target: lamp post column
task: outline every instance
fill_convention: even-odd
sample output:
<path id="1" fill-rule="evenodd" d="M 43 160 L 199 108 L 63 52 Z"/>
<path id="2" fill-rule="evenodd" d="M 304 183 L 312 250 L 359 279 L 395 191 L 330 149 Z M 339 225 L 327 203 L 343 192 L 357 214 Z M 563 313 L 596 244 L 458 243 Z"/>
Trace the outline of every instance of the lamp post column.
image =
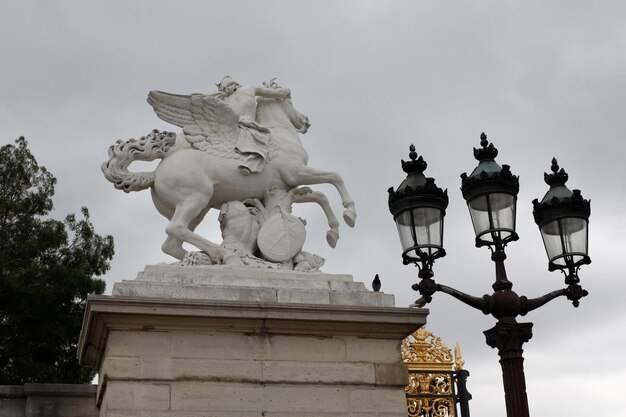
<path id="1" fill-rule="evenodd" d="M 580 190 L 570 190 L 565 186 L 568 176 L 553 157 L 551 169 L 553 174 L 544 174 L 544 180 L 551 187 L 541 201 L 533 200 L 535 222 L 539 226 L 549 260 L 548 271 L 560 270 L 565 273 L 567 288 L 556 290 L 536 298 L 517 295 L 512 289 L 513 283 L 507 279 L 504 265 L 506 244 L 519 239 L 515 230 L 517 197 L 519 190 L 519 181 L 506 164 L 501 166 L 494 161 L 499 152 L 483 133 L 481 137 L 481 148 L 474 148 L 474 156 L 480 163 L 470 174 L 461 174 L 461 191 L 469 209 L 476 237 L 476 247 L 488 246 L 492 253 L 491 259 L 495 262 L 496 280 L 492 286 L 494 294 L 476 297 L 434 281 L 432 267 L 435 260 L 446 255 L 443 245 L 443 221 L 448 202 L 447 192 L 437 187 L 434 179 L 425 177 L 423 173 L 427 165 L 411 144 L 409 162 L 401 161 L 407 177 L 396 190 L 389 188 L 389 207 L 397 226 L 403 250 L 402 257 L 404 264 L 413 263 L 420 268 L 420 281 L 411 287 L 422 295 L 412 306 L 421 307 L 430 302 L 435 292 L 444 292 L 485 314 L 492 314 L 498 321 L 494 327 L 484 332 L 488 346 L 498 349 L 503 376 L 507 417 L 529 417 L 529 411 L 523 364 L 524 359 L 522 345 L 532 338 L 532 323 L 518 323 L 515 318 L 538 308 L 555 298 L 565 295 L 577 308 L 580 299 L 589 293 L 579 285 L 578 269 L 591 262 L 588 252 L 588 225 L 590 213 L 590 201 L 583 199 Z"/>
<path id="2" fill-rule="evenodd" d="M 518 323 L 514 321 L 507 321 L 499 320 L 494 327 L 484 332 L 487 344 L 493 348 L 497 348 L 500 358 L 500 362 L 502 369 L 506 408 L 508 417 L 529 417 L 529 411 L 523 364 L 524 359 L 522 345 L 532 337 L 532 323 Z"/>

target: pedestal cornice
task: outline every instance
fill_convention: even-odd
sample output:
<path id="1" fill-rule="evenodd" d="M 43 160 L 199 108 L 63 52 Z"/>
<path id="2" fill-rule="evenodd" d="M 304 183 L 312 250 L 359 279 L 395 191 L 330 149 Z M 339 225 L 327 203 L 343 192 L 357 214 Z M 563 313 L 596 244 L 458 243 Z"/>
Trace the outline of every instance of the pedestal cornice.
<path id="1" fill-rule="evenodd" d="M 79 362 L 99 370 L 108 335 L 110 330 L 147 331 L 205 331 L 234 332 L 252 334 L 274 334 L 319 336 L 346 335 L 367 338 L 392 339 L 400 340 L 426 323 L 428 309 L 334 305 L 200 300 L 139 297 L 91 296 L 88 300 L 78 347 Z"/>

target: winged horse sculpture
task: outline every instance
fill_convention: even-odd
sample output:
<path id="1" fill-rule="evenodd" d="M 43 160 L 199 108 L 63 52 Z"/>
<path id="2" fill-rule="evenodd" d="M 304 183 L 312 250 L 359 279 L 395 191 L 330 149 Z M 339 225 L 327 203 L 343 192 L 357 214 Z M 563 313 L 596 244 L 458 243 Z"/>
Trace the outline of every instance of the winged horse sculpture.
<path id="1" fill-rule="evenodd" d="M 353 228 L 356 217 L 355 205 L 339 174 L 307 166 L 309 156 L 301 143 L 298 133 L 306 133 L 309 126 L 308 118 L 293 108 L 289 89 L 278 87 L 273 80 L 262 87 L 243 87 L 225 76 L 218 93 L 182 95 L 151 91 L 148 96 L 149 103 L 161 119 L 182 128 L 182 132 L 178 134 L 154 131 L 138 140 L 118 141 L 109 148 L 109 160 L 102 164 L 102 170 L 106 178 L 117 188 L 126 192 L 150 189 L 155 208 L 170 221 L 165 229 L 167 237 L 162 246 L 162 251 L 182 261 L 187 252 L 182 246 L 185 241 L 207 254 L 214 263 L 221 263 L 225 248 L 195 233 L 195 229 L 211 208 L 219 209 L 224 203 L 236 201 L 262 200 L 269 190 L 282 190 L 288 192 L 304 185 L 330 183 L 337 189 L 345 209 L 343 216 L 345 222 Z M 307 192 L 298 192 L 292 202 L 316 202 L 321 205 L 329 220 L 328 243 L 334 248 L 338 237 L 338 223 L 324 195 L 306 188 Z M 153 172 L 132 172 L 127 169 L 134 160 L 149 161 L 163 159 Z"/>

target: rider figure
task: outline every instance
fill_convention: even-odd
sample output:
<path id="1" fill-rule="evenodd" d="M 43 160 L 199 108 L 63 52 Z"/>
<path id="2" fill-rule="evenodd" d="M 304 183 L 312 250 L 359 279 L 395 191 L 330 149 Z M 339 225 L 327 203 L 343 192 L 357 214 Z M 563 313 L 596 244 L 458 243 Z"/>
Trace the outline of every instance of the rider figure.
<path id="1" fill-rule="evenodd" d="M 291 94 L 289 88 L 269 87 L 242 86 L 230 77 L 226 75 L 217 86 L 220 92 L 215 95 L 229 105 L 239 116 L 239 124 L 240 130 L 235 149 L 246 157 L 239 167 L 244 174 L 248 174 L 262 171 L 265 165 L 268 152 L 268 146 L 270 131 L 256 122 L 256 97 L 289 99 Z"/>

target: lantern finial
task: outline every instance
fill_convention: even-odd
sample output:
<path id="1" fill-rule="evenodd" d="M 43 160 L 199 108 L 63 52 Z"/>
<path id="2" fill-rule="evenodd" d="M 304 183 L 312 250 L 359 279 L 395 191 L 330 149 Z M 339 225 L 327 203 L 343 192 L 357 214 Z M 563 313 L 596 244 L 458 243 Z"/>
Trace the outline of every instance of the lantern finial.
<path id="1" fill-rule="evenodd" d="M 557 159 L 553 157 L 551 163 L 551 168 L 552 174 L 544 173 L 544 180 L 548 185 L 553 186 L 564 186 L 568 180 L 568 175 L 564 169 L 559 167 Z"/>
<path id="2" fill-rule="evenodd" d="M 493 144 L 494 143 L 489 143 L 487 139 L 487 135 L 483 132 L 480 137 L 480 144 L 482 148 L 474 148 L 473 150 L 475 158 L 480 162 L 485 161 L 493 161 L 498 154 L 498 151 Z"/>
<path id="3" fill-rule="evenodd" d="M 408 174 L 413 173 L 421 174 L 427 169 L 427 164 L 424 160 L 422 156 L 418 156 L 417 152 L 415 151 L 415 147 L 412 143 L 409 148 L 410 151 L 409 154 L 410 161 L 406 161 L 402 160 L 401 163 L 403 171 Z"/>

